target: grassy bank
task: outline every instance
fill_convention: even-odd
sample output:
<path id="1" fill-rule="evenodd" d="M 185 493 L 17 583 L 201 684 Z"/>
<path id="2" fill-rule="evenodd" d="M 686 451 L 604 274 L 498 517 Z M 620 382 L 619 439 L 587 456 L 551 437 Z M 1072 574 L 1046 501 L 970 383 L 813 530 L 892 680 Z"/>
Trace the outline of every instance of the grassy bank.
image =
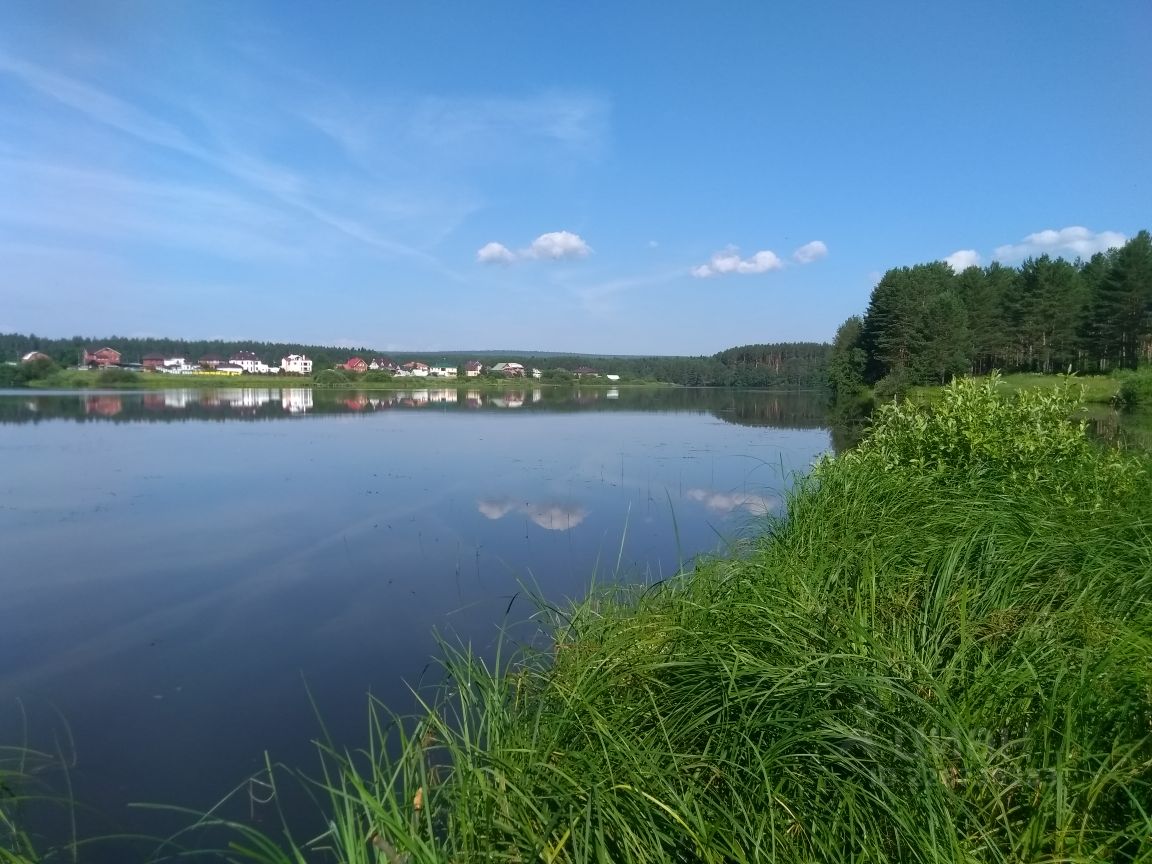
<path id="1" fill-rule="evenodd" d="M 489 861 L 1070 862 L 1152 862 L 1152 506 L 1147 497 L 1148 461 L 1095 445 L 1069 416 L 1078 406 L 1066 390 L 1001 397 L 993 382 L 961 381 L 946 390 L 936 407 L 888 406 L 860 449 L 820 464 L 792 497 L 787 516 L 743 554 L 701 564 L 689 575 L 649 588 L 601 594 L 551 616 L 555 648 L 488 667 L 466 652 L 449 653 L 450 686 L 422 718 L 394 725 L 377 709 L 369 753 L 326 752 L 329 832 L 309 842 L 243 832 L 233 860 L 377 862 Z"/>
<path id="2" fill-rule="evenodd" d="M 1144 367 L 1137 371 L 1123 370 L 1107 375 L 1074 376 L 1073 380 L 1082 392 L 1084 402 L 1091 404 L 1104 404 L 1125 408 L 1147 408 L 1152 406 L 1152 368 Z M 1053 391 L 1062 387 L 1066 376 L 1032 373 L 1019 373 L 999 377 L 1001 392 L 1009 395 L 1028 390 Z M 933 402 L 939 399 L 945 388 L 941 386 L 916 386 L 909 392 L 909 399 L 921 402 Z"/>

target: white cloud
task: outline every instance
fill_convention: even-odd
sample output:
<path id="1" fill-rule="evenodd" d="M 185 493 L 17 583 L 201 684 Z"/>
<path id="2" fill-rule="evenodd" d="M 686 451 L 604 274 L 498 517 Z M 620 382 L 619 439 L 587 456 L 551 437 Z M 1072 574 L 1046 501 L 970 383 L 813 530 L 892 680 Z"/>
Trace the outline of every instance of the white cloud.
<path id="1" fill-rule="evenodd" d="M 490 242 L 478 250 L 476 257 L 477 262 L 483 264 L 510 264 L 515 260 L 516 256 L 512 251 L 502 244 L 497 242 Z"/>
<path id="2" fill-rule="evenodd" d="M 748 258 L 740 258 L 738 247 L 728 246 L 723 250 L 713 254 L 709 263 L 697 266 L 690 271 L 694 277 L 702 278 L 732 273 L 743 274 L 757 274 L 783 268 L 783 262 L 775 253 L 769 250 L 758 251 Z"/>
<path id="3" fill-rule="evenodd" d="M 554 260 L 575 259 L 587 257 L 592 251 L 591 247 L 577 234 L 567 231 L 559 231 L 541 234 L 527 248 L 515 252 L 503 244 L 496 242 L 489 242 L 477 252 L 476 261 L 482 264 L 509 264 L 521 259 Z"/>
<path id="4" fill-rule="evenodd" d="M 955 273 L 959 274 L 970 267 L 981 265 L 982 259 L 979 253 L 975 250 L 968 249 L 966 250 L 959 250 L 947 256 L 944 260 L 952 269 Z"/>
<path id="5" fill-rule="evenodd" d="M 1087 258 L 1096 253 L 1123 245 L 1128 240 L 1124 234 L 1112 231 L 1094 232 L 1082 226 L 1071 226 L 1059 230 L 1049 229 L 1028 235 L 1020 243 L 1003 245 L 995 249 L 993 257 L 998 260 L 1012 261 L 1045 254 L 1054 255 L 1073 255 Z"/>
<path id="6" fill-rule="evenodd" d="M 536 238 L 528 249 L 521 253 L 526 257 L 555 260 L 587 257 L 592 250 L 584 240 L 577 234 L 567 231 L 558 231 L 543 234 Z"/>
<path id="7" fill-rule="evenodd" d="M 803 264 L 811 263 L 827 256 L 828 252 L 827 246 L 823 241 L 815 240 L 801 246 L 795 250 L 792 257 L 797 262 Z"/>

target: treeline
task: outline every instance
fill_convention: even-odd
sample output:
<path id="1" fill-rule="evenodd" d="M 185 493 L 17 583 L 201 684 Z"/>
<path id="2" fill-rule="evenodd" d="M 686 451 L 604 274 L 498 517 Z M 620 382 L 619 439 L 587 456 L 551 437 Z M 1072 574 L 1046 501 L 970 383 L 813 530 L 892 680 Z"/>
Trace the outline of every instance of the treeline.
<path id="1" fill-rule="evenodd" d="M 734 347 L 710 356 L 664 356 L 630 357 L 566 356 L 529 357 L 520 362 L 543 370 L 558 368 L 574 369 L 583 366 L 619 374 L 626 380 L 648 380 L 692 386 L 744 387 L 775 389 L 825 389 L 827 385 L 828 364 L 832 346 L 826 343 L 780 343 Z"/>
<path id="2" fill-rule="evenodd" d="M 865 316 L 849 318 L 836 333 L 830 363 L 830 383 L 837 393 L 857 391 L 870 384 L 886 395 L 913 384 L 946 382 L 959 373 L 983 374 L 995 369 L 1006 371 L 1101 373 L 1152 361 L 1152 235 L 1143 230 L 1122 247 L 1071 262 L 1046 255 L 1028 259 L 1015 269 L 996 262 L 986 267 L 970 267 L 957 274 L 943 261 L 888 270 L 874 288 Z"/>
<path id="3" fill-rule="evenodd" d="M 289 354 L 307 354 L 318 371 L 331 368 L 356 355 L 367 359 L 387 355 L 398 361 L 446 362 L 460 366 L 469 359 L 479 359 L 486 364 L 502 361 L 515 361 L 543 371 L 587 367 L 631 381 L 654 381 L 693 386 L 747 387 L 781 389 L 826 389 L 831 346 L 825 343 L 786 343 L 739 346 L 711 356 L 619 356 L 501 352 L 383 352 L 372 349 L 271 342 L 112 337 L 90 338 L 80 336 L 58 339 L 14 333 L 0 334 L 0 361 L 14 361 L 32 351 L 42 352 L 62 366 L 74 366 L 81 360 L 84 348 L 96 348 L 107 345 L 121 351 L 123 363 L 140 363 L 145 355 L 183 356 L 192 363 L 211 353 L 226 358 L 238 351 L 252 351 L 268 365 L 279 365 L 281 358 Z"/>

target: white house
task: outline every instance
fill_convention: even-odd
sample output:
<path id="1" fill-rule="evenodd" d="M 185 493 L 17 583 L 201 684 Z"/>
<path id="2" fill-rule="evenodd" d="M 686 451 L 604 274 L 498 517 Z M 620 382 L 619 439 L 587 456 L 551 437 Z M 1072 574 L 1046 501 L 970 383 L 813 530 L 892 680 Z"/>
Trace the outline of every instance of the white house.
<path id="1" fill-rule="evenodd" d="M 248 351 L 243 351 L 232 354 L 229 360 L 230 363 L 240 366 L 246 372 L 250 374 L 265 374 L 271 371 L 270 367 L 258 358 L 254 352 Z"/>
<path id="2" fill-rule="evenodd" d="M 307 375 L 312 373 L 312 361 L 304 355 L 289 355 L 282 359 L 281 368 L 283 372 Z"/>
<path id="3" fill-rule="evenodd" d="M 431 376 L 435 377 L 456 378 L 458 373 L 458 367 L 441 364 L 442 365 L 431 366 L 429 372 Z"/>

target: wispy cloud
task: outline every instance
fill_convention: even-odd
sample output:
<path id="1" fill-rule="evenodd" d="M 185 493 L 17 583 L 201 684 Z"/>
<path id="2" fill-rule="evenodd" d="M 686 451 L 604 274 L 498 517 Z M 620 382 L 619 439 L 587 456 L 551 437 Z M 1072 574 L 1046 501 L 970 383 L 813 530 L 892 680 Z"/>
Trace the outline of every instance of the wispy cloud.
<path id="1" fill-rule="evenodd" d="M 775 252 L 768 250 L 759 251 L 747 258 L 742 258 L 737 247 L 728 245 L 724 250 L 714 253 L 708 263 L 693 268 L 690 273 L 697 278 L 706 278 L 718 275 L 735 274 L 759 274 L 783 268 L 784 263 Z"/>
<path id="2" fill-rule="evenodd" d="M 613 299 L 618 295 L 634 290 L 664 285 L 684 278 L 684 272 L 680 269 L 611 279 L 568 287 L 579 300 L 586 311 L 598 315 L 607 315 L 615 310 Z"/>
<path id="3" fill-rule="evenodd" d="M 220 63 L 207 91 L 172 97 L 160 88 L 141 99 L 153 82 L 135 81 L 130 96 L 104 79 L 99 85 L 0 49 L 0 79 L 15 82 L 56 110 L 37 113 L 37 124 L 47 127 L 46 117 L 55 117 L 56 131 L 44 130 L 45 139 L 68 142 L 94 136 L 98 128 L 130 139 L 147 158 L 134 159 L 130 170 L 123 159 L 112 161 L 127 174 L 142 177 L 151 165 L 177 157 L 198 169 L 175 172 L 192 177 L 196 185 L 225 188 L 247 208 L 279 209 L 373 252 L 415 262 L 460 282 L 465 277 L 444 263 L 433 249 L 482 204 L 479 190 L 456 175 L 460 169 L 507 160 L 544 164 L 556 155 L 575 160 L 597 154 L 607 137 L 608 102 L 592 95 L 550 92 L 519 97 L 441 98 L 425 94 L 380 97 L 351 94 L 307 77 L 293 75 L 292 100 L 284 100 L 273 72 L 261 66 L 259 77 Z M 525 250 L 528 257 L 567 258 L 588 254 L 559 236 Z M 284 141 L 312 144 L 323 140 L 331 143 L 323 147 L 284 147 Z M 243 104 L 230 101 L 233 91 L 250 94 Z M 255 98 L 263 107 L 255 116 L 246 106 Z M 154 238 L 155 230 L 139 234 L 140 239 Z"/>
<path id="4" fill-rule="evenodd" d="M 1016 261 L 1031 256 L 1048 255 L 1071 255 L 1085 257 L 1123 245 L 1128 239 L 1124 234 L 1113 231 L 1095 232 L 1083 226 L 1072 226 L 1060 229 L 1048 229 L 1027 235 L 1020 243 L 1002 245 L 995 249 L 993 256 L 996 260 L 1007 261 Z"/>

